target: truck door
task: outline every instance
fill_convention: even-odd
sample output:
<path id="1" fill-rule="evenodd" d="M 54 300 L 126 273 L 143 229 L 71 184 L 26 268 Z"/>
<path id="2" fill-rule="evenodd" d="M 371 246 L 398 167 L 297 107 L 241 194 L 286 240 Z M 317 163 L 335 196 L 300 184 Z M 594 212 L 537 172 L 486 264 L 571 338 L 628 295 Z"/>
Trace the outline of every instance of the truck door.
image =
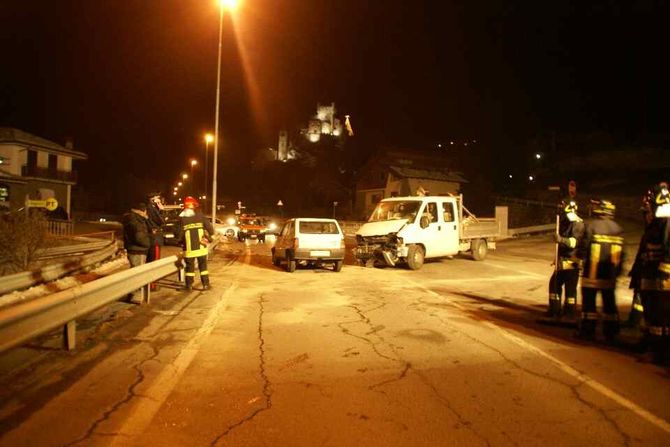
<path id="1" fill-rule="evenodd" d="M 446 201 L 442 203 L 442 218 L 443 222 L 441 242 L 444 250 L 444 255 L 453 255 L 459 253 L 459 236 L 458 225 L 459 223 L 456 217 L 455 203 L 450 201 Z"/>
<path id="2" fill-rule="evenodd" d="M 423 242 L 426 249 L 425 258 L 442 256 L 444 249 L 442 240 L 442 228 L 444 225 L 440 218 L 438 210 L 438 203 L 432 201 L 424 203 L 424 207 L 420 214 L 422 218 L 427 218 L 429 222 L 428 227 L 419 229 L 420 238 Z"/>

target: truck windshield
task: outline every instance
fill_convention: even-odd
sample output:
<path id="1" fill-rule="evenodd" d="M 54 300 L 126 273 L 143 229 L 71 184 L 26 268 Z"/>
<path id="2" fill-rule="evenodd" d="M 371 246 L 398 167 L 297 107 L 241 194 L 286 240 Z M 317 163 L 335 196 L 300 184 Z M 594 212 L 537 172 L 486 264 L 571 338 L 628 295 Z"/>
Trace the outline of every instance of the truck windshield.
<path id="1" fill-rule="evenodd" d="M 408 220 L 413 221 L 415 218 L 422 201 L 387 201 L 385 202 L 380 202 L 375 209 L 369 219 L 369 222 L 374 222 L 390 220 Z"/>

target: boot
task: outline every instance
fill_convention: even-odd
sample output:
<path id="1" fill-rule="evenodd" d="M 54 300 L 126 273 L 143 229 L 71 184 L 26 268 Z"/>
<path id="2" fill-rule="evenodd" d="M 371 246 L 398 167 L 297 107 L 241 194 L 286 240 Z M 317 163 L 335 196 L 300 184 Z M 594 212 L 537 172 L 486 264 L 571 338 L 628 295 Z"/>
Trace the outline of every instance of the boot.
<path id="1" fill-rule="evenodd" d="M 550 294 L 548 307 L 547 314 L 548 317 L 559 317 L 561 314 L 561 303 L 560 298 L 555 294 Z"/>
<path id="2" fill-rule="evenodd" d="M 583 319 L 580 324 L 577 334 L 578 337 L 585 340 L 595 340 L 596 320 L 591 320 Z"/>

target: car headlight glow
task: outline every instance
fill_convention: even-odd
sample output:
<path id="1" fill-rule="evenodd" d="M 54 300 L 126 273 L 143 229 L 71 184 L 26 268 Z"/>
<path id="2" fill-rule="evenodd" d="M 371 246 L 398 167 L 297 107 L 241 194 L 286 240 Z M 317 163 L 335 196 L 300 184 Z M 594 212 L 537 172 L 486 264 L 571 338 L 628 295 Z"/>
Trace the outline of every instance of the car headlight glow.
<path id="1" fill-rule="evenodd" d="M 278 227 L 277 226 L 274 222 L 270 222 L 272 223 L 269 223 L 268 228 L 270 230 L 274 230 Z"/>
<path id="2" fill-rule="evenodd" d="M 226 223 L 229 225 L 235 225 L 236 221 L 234 218 L 230 217 L 226 220 Z"/>

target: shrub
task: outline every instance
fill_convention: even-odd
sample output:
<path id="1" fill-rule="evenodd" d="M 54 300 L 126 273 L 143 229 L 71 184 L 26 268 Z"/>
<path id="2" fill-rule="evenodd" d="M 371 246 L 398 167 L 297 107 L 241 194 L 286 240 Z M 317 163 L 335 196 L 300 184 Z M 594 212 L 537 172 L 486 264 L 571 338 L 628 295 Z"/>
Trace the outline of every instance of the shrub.
<path id="1" fill-rule="evenodd" d="M 38 212 L 27 214 L 23 212 L 7 213 L 0 217 L 0 275 L 5 275 L 21 271 L 29 270 L 36 260 L 37 250 L 47 247 L 47 231 L 46 218 L 42 213 Z"/>

